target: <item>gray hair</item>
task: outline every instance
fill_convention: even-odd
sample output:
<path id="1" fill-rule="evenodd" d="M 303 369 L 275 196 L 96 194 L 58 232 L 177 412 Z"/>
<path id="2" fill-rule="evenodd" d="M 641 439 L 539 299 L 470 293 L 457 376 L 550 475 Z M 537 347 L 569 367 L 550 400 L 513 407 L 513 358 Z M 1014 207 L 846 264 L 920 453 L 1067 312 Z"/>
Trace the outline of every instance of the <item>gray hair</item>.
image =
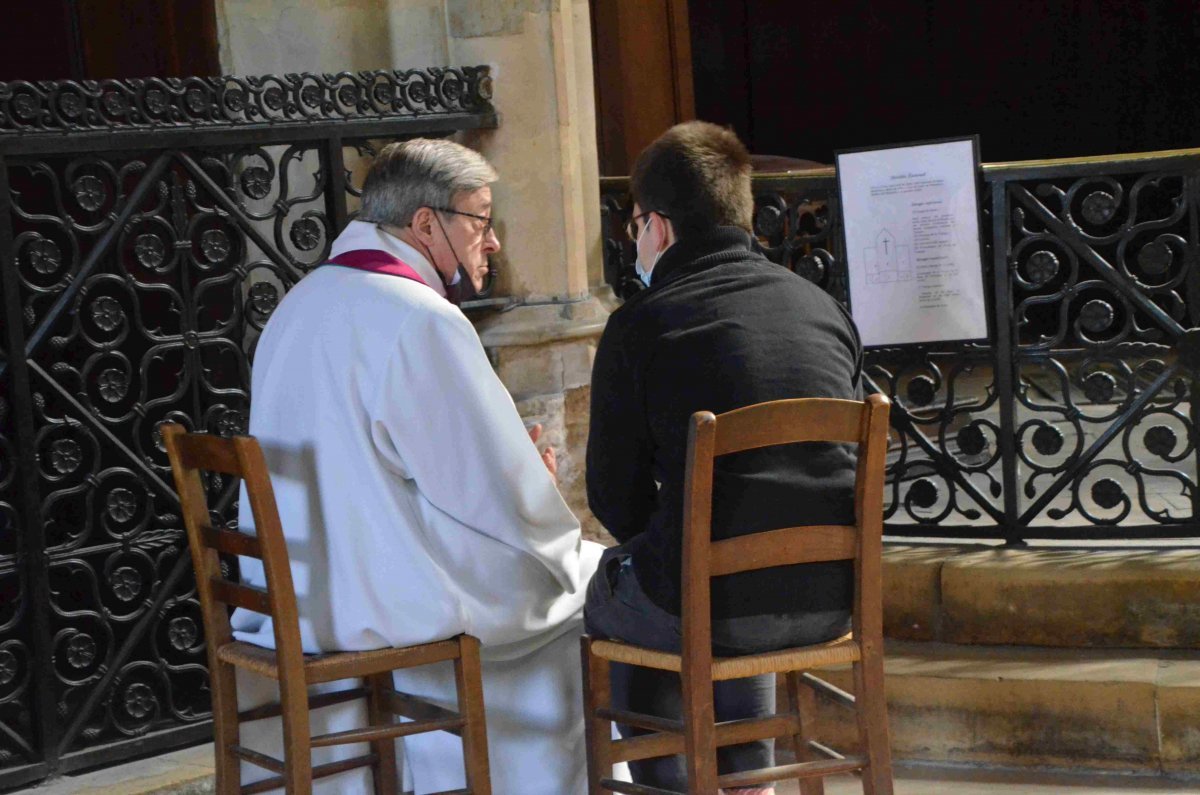
<path id="1" fill-rule="evenodd" d="M 419 207 L 450 207 L 457 194 L 478 190 L 497 180 L 498 176 L 492 167 L 478 152 L 450 140 L 417 138 L 404 142 L 391 143 L 382 149 L 371 164 L 363 184 L 359 220 L 403 227 L 409 225 Z"/>

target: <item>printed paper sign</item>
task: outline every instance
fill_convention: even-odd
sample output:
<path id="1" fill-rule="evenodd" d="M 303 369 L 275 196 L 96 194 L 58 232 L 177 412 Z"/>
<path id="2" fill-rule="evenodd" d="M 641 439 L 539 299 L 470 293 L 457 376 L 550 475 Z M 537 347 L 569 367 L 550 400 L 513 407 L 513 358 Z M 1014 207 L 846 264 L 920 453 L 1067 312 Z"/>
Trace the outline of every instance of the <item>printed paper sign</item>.
<path id="1" fill-rule="evenodd" d="M 978 160 L 975 138 L 839 153 L 836 158 L 845 234 L 851 309 L 865 347 L 985 339 L 988 333 L 981 250 L 977 185 Z"/>

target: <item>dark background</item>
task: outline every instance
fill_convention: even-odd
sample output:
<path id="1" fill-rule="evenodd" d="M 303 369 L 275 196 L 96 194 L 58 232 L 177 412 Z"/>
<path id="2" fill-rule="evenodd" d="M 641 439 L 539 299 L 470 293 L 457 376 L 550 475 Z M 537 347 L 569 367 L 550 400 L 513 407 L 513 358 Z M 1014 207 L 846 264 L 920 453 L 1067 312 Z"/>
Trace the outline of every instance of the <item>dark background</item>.
<path id="1" fill-rule="evenodd" d="M 5 0 L 0 18 L 0 81 L 202 76 L 220 74 L 213 0 Z"/>
<path id="2" fill-rule="evenodd" d="M 836 149 L 979 133 L 984 161 L 1077 156 L 1200 146 L 1200 3 L 1183 0 L 830 0 L 824 2 L 753 0 L 688 0 L 696 117 L 733 126 L 753 152 L 830 162 Z"/>
<path id="3" fill-rule="evenodd" d="M 692 116 L 733 126 L 754 153 L 830 162 L 836 149 L 978 133 L 984 161 L 1109 154 L 1200 146 L 1200 2 L 1191 0 L 680 0 L 591 0 L 602 174 L 625 174 L 635 153 L 669 125 Z M 15 0 L 6 3 L 0 29 L 0 80 L 88 79 L 219 74 L 214 0 Z"/>

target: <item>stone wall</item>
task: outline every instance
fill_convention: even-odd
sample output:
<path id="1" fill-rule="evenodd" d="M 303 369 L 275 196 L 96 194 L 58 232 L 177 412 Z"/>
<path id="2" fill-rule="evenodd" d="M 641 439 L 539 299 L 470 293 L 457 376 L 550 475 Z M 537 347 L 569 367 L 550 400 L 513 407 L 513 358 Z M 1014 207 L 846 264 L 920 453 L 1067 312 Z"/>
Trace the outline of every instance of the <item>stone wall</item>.
<path id="1" fill-rule="evenodd" d="M 443 0 L 293 0 L 216 0 L 219 46 L 221 66 L 226 74 L 249 75 L 305 71 L 333 72 L 450 64 Z"/>
<path id="2" fill-rule="evenodd" d="M 540 421 L 546 427 L 545 443 L 554 445 L 560 453 L 560 488 L 591 538 L 605 537 L 587 508 L 583 468 L 588 423 L 591 359 L 608 312 L 596 297 L 602 277 L 598 171 L 589 10 L 586 0 L 448 0 L 448 27 L 451 62 L 492 64 L 496 78 L 494 102 L 500 118 L 499 129 L 475 134 L 466 141 L 484 153 L 502 175 L 493 190 L 501 237 L 499 293 L 518 298 L 522 303 L 510 311 L 482 319 L 478 324 L 484 344 L 527 422 Z"/>
<path id="3" fill-rule="evenodd" d="M 580 519 L 586 538 L 607 542 L 611 540 L 587 508 L 584 462 L 589 422 L 591 368 L 598 336 L 607 318 L 607 312 L 594 301 L 577 301 L 554 305 L 528 306 L 514 318 L 502 316 L 486 319 L 479 324 L 482 339 L 501 378 L 512 394 L 520 413 L 527 423 L 541 422 L 544 427 L 543 443 L 553 445 L 559 453 L 559 486 L 565 498 Z"/>

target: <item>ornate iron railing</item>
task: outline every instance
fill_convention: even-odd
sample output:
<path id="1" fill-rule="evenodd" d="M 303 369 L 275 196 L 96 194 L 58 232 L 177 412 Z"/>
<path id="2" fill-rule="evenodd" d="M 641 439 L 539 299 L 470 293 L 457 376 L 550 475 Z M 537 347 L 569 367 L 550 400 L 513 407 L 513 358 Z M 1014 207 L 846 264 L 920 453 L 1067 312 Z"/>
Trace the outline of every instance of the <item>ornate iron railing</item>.
<path id="1" fill-rule="evenodd" d="M 0 789 L 201 739 L 210 732 L 203 632 L 177 502 L 157 427 L 167 420 L 226 435 L 246 428 L 253 342 L 283 293 L 324 257 L 356 204 L 355 183 L 377 140 L 496 126 L 487 67 L 464 68 L 281 77 L 0 84 L 0 519 Z M 231 520 L 237 484 L 216 482 L 223 520 Z"/>
<path id="2" fill-rule="evenodd" d="M 887 532 L 901 537 L 998 538 L 1014 544 L 1030 539 L 1156 539 L 1200 536 L 1197 524 L 1197 404 L 1192 400 L 1200 357 L 1200 275 L 1197 271 L 1200 215 L 1200 149 L 1100 158 L 984 165 L 985 272 L 996 336 L 986 344 L 921 345 L 869 351 L 865 360 L 869 385 L 893 398 L 893 430 L 888 472 Z M 756 231 L 772 260 L 807 277 L 842 302 L 847 301 L 845 260 L 834 171 L 754 176 Z M 606 280 L 623 296 L 640 287 L 632 270 L 633 249 L 621 228 L 629 211 L 626 178 L 602 179 Z"/>

